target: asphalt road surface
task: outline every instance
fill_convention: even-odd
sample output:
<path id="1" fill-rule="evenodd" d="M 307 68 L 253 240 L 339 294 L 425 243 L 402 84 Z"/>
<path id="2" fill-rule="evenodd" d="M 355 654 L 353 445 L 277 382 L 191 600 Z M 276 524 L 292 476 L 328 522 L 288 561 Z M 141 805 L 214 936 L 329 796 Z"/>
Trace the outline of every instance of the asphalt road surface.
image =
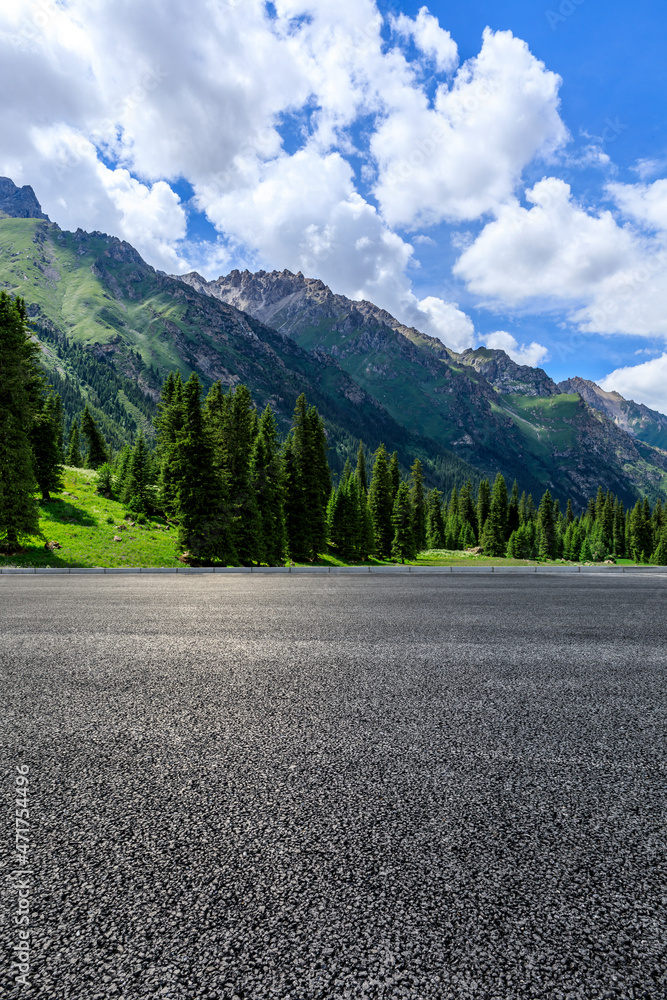
<path id="1" fill-rule="evenodd" d="M 0 577 L 0 664 L 3 854 L 0 985 L 6 997 L 232 1000 L 374 998 L 664 999 L 667 994 L 667 879 L 665 822 L 667 577 L 482 577 Z M 15 779 L 18 767 L 28 767 L 27 876 L 15 876 Z M 12 956 L 27 914 L 30 932 L 28 987 L 16 982 Z"/>

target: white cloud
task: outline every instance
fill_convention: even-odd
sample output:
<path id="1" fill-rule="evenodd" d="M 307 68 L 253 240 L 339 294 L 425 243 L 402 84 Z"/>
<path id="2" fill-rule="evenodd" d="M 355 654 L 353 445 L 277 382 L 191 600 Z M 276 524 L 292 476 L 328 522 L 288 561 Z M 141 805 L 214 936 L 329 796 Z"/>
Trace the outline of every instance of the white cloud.
<path id="1" fill-rule="evenodd" d="M 445 345 L 456 352 L 460 352 L 473 345 L 474 339 L 474 327 L 470 318 L 453 304 L 432 295 L 417 301 L 407 301 L 400 311 L 403 322 L 413 326 L 423 332 L 442 340 Z"/>
<path id="2" fill-rule="evenodd" d="M 505 331 L 496 331 L 486 336 L 484 343 L 487 348 L 502 350 L 518 364 L 536 367 L 549 358 L 549 353 L 546 347 L 536 342 L 532 342 L 528 345 L 520 345 L 513 335 Z"/>
<path id="3" fill-rule="evenodd" d="M 632 185 L 616 183 L 607 185 L 607 190 L 625 216 L 651 229 L 667 231 L 667 179 L 661 179 L 649 184 L 638 184 Z"/>
<path id="4" fill-rule="evenodd" d="M 451 87 L 440 85 L 433 108 L 424 93 L 416 88 L 401 94 L 402 101 L 379 125 L 371 140 L 371 149 L 380 170 L 375 192 L 385 218 L 392 225 L 434 224 L 440 221 L 473 219 L 494 210 L 512 195 L 526 165 L 538 156 L 547 156 L 564 144 L 569 135 L 558 113 L 560 79 L 531 54 L 526 44 L 509 33 L 485 30 L 480 54 L 461 66 Z"/>
<path id="5" fill-rule="evenodd" d="M 449 32 L 441 28 L 437 19 L 430 14 L 427 7 L 421 7 L 416 18 L 412 19 L 403 14 L 391 19 L 391 24 L 394 31 L 401 36 L 412 39 L 419 50 L 435 62 L 438 71 L 446 73 L 454 69 L 458 63 L 458 49 Z"/>
<path id="6" fill-rule="evenodd" d="M 550 176 L 537 184 L 525 194 L 532 207 L 526 210 L 515 200 L 501 207 L 496 220 L 486 225 L 475 241 L 460 257 L 453 271 L 466 280 L 470 290 L 496 303 L 515 304 L 538 298 L 575 301 L 589 296 L 607 277 L 615 275 L 627 264 L 638 259 L 636 243 L 632 235 L 619 227 L 609 211 L 593 217 L 572 201 L 569 184 Z"/>
<path id="7" fill-rule="evenodd" d="M 638 175 L 642 181 L 646 180 L 660 171 L 667 165 L 664 160 L 653 159 L 649 158 L 641 158 L 630 169 Z"/>
<path id="8" fill-rule="evenodd" d="M 667 353 L 659 357 L 639 365 L 620 368 L 614 371 L 600 381 L 600 386 L 605 390 L 618 392 L 627 399 L 632 399 L 662 413 L 667 415 Z"/>

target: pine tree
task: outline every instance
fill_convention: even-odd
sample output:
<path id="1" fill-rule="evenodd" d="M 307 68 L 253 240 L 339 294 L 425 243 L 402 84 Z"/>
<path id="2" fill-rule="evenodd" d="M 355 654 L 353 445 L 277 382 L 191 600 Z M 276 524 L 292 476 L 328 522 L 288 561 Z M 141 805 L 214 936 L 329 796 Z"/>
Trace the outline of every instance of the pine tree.
<path id="1" fill-rule="evenodd" d="M 227 510 L 222 493 L 219 477 L 214 467 L 212 446 L 205 427 L 201 406 L 201 383 L 194 372 L 183 387 L 183 428 L 176 441 L 173 459 L 173 468 L 177 490 L 177 513 L 179 521 L 178 542 L 195 561 L 209 563 L 216 560 L 225 563 L 236 560 Z"/>
<path id="2" fill-rule="evenodd" d="M 574 516 L 571 499 L 568 499 L 567 504 L 565 519 L 566 527 L 572 524 L 574 520 Z"/>
<path id="3" fill-rule="evenodd" d="M 417 458 L 411 468 L 410 500 L 413 514 L 413 542 L 418 552 L 426 548 L 426 510 L 423 480 L 423 473 L 421 461 Z"/>
<path id="4" fill-rule="evenodd" d="M 375 542 L 375 551 L 380 558 L 389 558 L 395 529 L 392 524 L 393 505 L 392 500 L 392 485 L 385 447 L 382 443 L 376 450 L 369 494 L 369 505 L 373 526 Z"/>
<path id="5" fill-rule="evenodd" d="M 285 492 L 284 508 L 287 549 L 292 560 L 301 562 L 308 559 L 310 551 L 308 525 L 308 515 L 304 490 L 302 485 L 299 465 L 295 454 L 294 443 L 294 434 L 291 430 L 285 441 L 282 452 L 282 475 Z"/>
<path id="6" fill-rule="evenodd" d="M 647 518 L 646 505 L 638 499 L 630 516 L 630 552 L 634 560 L 638 562 L 647 562 L 651 554 L 652 544 L 652 537 L 650 521 L 650 512 Z"/>
<path id="7" fill-rule="evenodd" d="M 458 496 L 458 513 L 462 524 L 467 523 L 470 527 L 470 531 L 472 534 L 472 540 L 471 545 L 475 546 L 477 535 L 477 518 L 476 509 L 473 500 L 472 485 L 469 479 L 461 489 Z M 471 533 L 467 533 L 468 537 Z"/>
<path id="8" fill-rule="evenodd" d="M 157 432 L 156 453 L 159 465 L 158 493 L 163 510 L 168 517 L 176 517 L 178 498 L 178 488 L 177 447 L 184 427 L 185 417 L 183 393 L 184 389 L 180 374 L 176 372 L 169 374 L 163 386 L 161 399 L 158 405 L 158 416 L 154 419 Z M 122 488 L 123 479 L 119 472 L 119 480 Z"/>
<path id="9" fill-rule="evenodd" d="M 112 493 L 119 498 L 123 495 L 131 458 L 132 454 L 132 448 L 126 443 L 117 454 L 113 465 L 114 473 L 112 484 Z"/>
<path id="10" fill-rule="evenodd" d="M 537 525 L 538 555 L 540 559 L 551 559 L 556 558 L 556 535 L 553 514 L 553 503 L 550 491 L 546 490 L 543 496 L 538 510 Z"/>
<path id="11" fill-rule="evenodd" d="M 444 549 L 446 546 L 446 534 L 442 508 L 442 496 L 438 490 L 434 488 L 428 492 L 426 499 L 426 547 L 429 549 Z"/>
<path id="12" fill-rule="evenodd" d="M 364 542 L 364 523 L 361 502 L 365 502 L 357 477 L 353 475 L 348 461 L 343 472 L 338 488 L 332 492 L 328 508 L 328 516 L 329 536 L 332 544 L 336 546 L 340 557 L 347 559 L 361 558 Z"/>
<path id="13" fill-rule="evenodd" d="M 284 464 L 286 488 L 286 502 L 285 506 L 288 547 L 293 560 L 315 560 L 320 552 L 326 551 L 327 537 L 326 509 L 331 492 L 331 478 L 326 456 L 327 444 L 323 423 L 315 407 L 308 409 L 303 393 L 297 400 L 294 413 L 292 430 L 286 442 L 284 452 Z"/>
<path id="14" fill-rule="evenodd" d="M 519 507 L 519 499 L 518 484 L 515 479 L 512 489 L 508 505 L 507 533 L 506 531 L 507 539 L 520 526 Z"/>
<path id="15" fill-rule="evenodd" d="M 259 422 L 258 432 L 255 443 L 252 464 L 261 529 L 264 560 L 271 566 L 281 565 L 284 559 L 285 549 L 284 490 L 282 464 L 279 451 L 277 430 L 274 415 L 268 404 Z"/>
<path id="16" fill-rule="evenodd" d="M 389 474 L 391 485 L 391 496 L 392 510 L 401 480 L 400 475 L 400 470 L 397 451 L 394 451 L 389 462 Z"/>
<path id="17" fill-rule="evenodd" d="M 505 553 L 508 518 L 508 498 L 506 484 L 502 474 L 498 473 L 494 482 L 490 503 L 488 516 L 484 526 L 480 543 L 484 549 L 484 553 L 491 556 L 503 556 Z"/>
<path id="18" fill-rule="evenodd" d="M 83 467 L 83 459 L 80 448 L 80 442 L 79 427 L 76 418 L 71 425 L 68 446 L 65 461 L 68 466 L 79 468 Z"/>
<path id="19" fill-rule="evenodd" d="M 139 432 L 127 466 L 127 472 L 122 492 L 120 498 L 130 511 L 142 514 L 149 514 L 152 508 L 152 500 L 150 486 L 151 475 L 150 460 L 148 450 L 143 433 Z"/>
<path id="20" fill-rule="evenodd" d="M 416 554 L 416 546 L 414 538 L 414 509 L 411 501 L 410 490 L 406 482 L 401 482 L 398 488 L 392 512 L 392 524 L 394 531 L 391 549 L 392 556 L 404 563 L 406 559 L 414 559 Z"/>
<path id="21" fill-rule="evenodd" d="M 9 551 L 15 550 L 21 541 L 39 533 L 39 510 L 34 494 L 36 488 L 30 432 L 39 402 L 39 395 L 43 383 L 39 374 L 38 361 L 39 348 L 31 339 L 28 328 L 24 301 L 19 298 L 12 300 L 3 290 L 0 294 L 0 546 Z"/>
<path id="22" fill-rule="evenodd" d="M 86 467 L 96 469 L 101 465 L 108 461 L 109 457 L 105 440 L 90 412 L 88 405 L 86 405 L 81 422 L 81 431 L 88 443 L 88 449 L 86 457 Z"/>
<path id="23" fill-rule="evenodd" d="M 490 485 L 488 479 L 484 479 L 479 483 L 477 502 L 477 537 L 481 540 L 481 535 L 490 511 L 491 495 Z"/>
<path id="24" fill-rule="evenodd" d="M 33 453 L 33 468 L 37 482 L 42 494 L 42 502 L 51 502 L 51 491 L 58 492 L 63 489 L 62 472 L 62 452 L 61 441 L 62 433 L 59 421 L 59 409 L 56 402 L 60 397 L 51 395 L 41 399 L 34 415 L 31 433 L 31 442 Z"/>
<path id="25" fill-rule="evenodd" d="M 365 455 L 362 441 L 360 441 L 357 456 L 357 463 L 355 473 L 361 488 L 366 496 L 368 492 L 368 486 Z"/>
<path id="26" fill-rule="evenodd" d="M 252 458 L 258 427 L 257 416 L 250 391 L 245 385 L 239 384 L 228 393 L 229 399 L 224 411 L 225 419 L 223 424 L 224 444 L 223 454 L 216 458 L 216 463 L 221 470 L 225 489 L 231 503 L 233 520 L 232 535 L 237 555 L 242 564 L 249 565 L 263 560 L 261 519 L 258 505 Z"/>
<path id="27" fill-rule="evenodd" d="M 447 517 L 449 518 L 455 515 L 458 515 L 459 509 L 458 494 L 457 487 L 455 484 L 452 489 L 447 507 Z"/>

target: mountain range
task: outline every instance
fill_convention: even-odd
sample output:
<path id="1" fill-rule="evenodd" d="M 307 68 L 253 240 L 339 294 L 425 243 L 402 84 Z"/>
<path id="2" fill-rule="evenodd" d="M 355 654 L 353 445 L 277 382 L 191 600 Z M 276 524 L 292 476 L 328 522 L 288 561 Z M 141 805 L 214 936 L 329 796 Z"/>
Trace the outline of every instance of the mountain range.
<path id="1" fill-rule="evenodd" d="M 424 461 L 428 481 L 443 488 L 500 472 L 538 497 L 545 488 L 582 506 L 601 483 L 630 503 L 639 495 L 667 498 L 667 417 L 576 377 L 556 385 L 542 369 L 518 365 L 502 351 L 481 348 L 456 354 L 439 340 L 404 325 L 370 302 L 351 300 L 330 290 L 322 281 L 289 272 L 237 271 L 209 282 L 196 273 L 169 276 L 149 266 L 129 243 L 99 232 L 65 232 L 46 218 L 32 189 L 0 177 L 0 287 L 25 299 L 33 328 L 42 345 L 44 365 L 63 398 L 69 421 L 88 402 L 116 448 L 142 427 L 149 433 L 163 377 L 174 368 L 186 378 L 196 370 L 206 387 L 219 378 L 225 386 L 247 383 L 259 408 L 270 402 L 284 431 L 298 395 L 303 391 L 326 419 L 332 469 L 338 473 L 362 437 L 370 452 L 383 440 L 389 450 L 397 450 L 405 470 L 416 456 Z"/>

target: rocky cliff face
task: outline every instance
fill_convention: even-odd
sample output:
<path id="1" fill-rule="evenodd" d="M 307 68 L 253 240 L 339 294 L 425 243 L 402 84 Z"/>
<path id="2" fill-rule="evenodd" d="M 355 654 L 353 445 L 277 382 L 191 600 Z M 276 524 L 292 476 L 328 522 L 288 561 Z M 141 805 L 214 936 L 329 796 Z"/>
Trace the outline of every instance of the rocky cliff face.
<path id="1" fill-rule="evenodd" d="M 0 215 L 16 218 L 32 218 L 48 220 L 48 216 L 44 214 L 31 186 L 17 187 L 12 180 L 6 177 L 0 177 Z"/>
<path id="2" fill-rule="evenodd" d="M 667 416 L 634 401 L 626 399 L 616 392 L 608 392 L 593 382 L 579 377 L 575 377 L 558 383 L 559 392 L 576 392 L 595 410 L 602 413 L 618 427 L 641 441 L 667 451 Z"/>
<path id="3" fill-rule="evenodd" d="M 578 390 L 560 390 L 554 381 L 541 369 L 517 364 L 504 351 L 484 348 L 475 350 L 469 349 L 457 356 L 459 361 L 472 367 L 483 376 L 499 394 L 515 394 L 528 396 L 545 397 L 557 395 L 560 391 L 569 392 Z"/>

